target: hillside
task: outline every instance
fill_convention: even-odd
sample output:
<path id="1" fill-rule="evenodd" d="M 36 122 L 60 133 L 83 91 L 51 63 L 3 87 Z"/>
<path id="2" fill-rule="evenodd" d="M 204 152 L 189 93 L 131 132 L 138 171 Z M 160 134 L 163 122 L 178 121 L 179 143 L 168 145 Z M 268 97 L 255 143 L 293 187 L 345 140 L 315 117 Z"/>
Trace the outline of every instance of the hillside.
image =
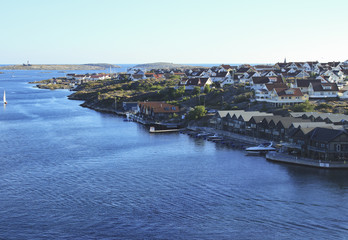
<path id="1" fill-rule="evenodd" d="M 119 68 L 119 66 L 117 65 L 102 63 L 91 63 L 87 64 L 42 64 L 22 65 L 12 65 L 4 66 L 0 67 L 0 69 L 9 70 L 101 70 L 106 69 L 110 67 L 115 68 Z"/>

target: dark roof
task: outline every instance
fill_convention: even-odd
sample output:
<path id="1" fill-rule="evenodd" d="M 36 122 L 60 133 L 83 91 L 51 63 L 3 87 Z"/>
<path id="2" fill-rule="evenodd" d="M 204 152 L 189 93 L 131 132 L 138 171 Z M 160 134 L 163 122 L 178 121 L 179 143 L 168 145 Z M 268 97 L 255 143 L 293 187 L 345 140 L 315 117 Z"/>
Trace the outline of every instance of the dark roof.
<path id="1" fill-rule="evenodd" d="M 286 89 L 288 88 L 286 84 L 284 83 L 267 83 L 266 86 L 267 90 L 271 91 L 272 89 L 277 88 L 282 88 Z"/>
<path id="2" fill-rule="evenodd" d="M 277 124 L 282 124 L 284 128 L 288 129 L 291 125 L 292 124 L 295 122 L 310 122 L 310 120 L 308 119 L 304 119 L 289 117 L 282 117 L 281 119 L 280 117 Z"/>
<path id="3" fill-rule="evenodd" d="M 229 73 L 227 72 L 219 72 L 215 74 L 217 75 L 212 77 L 227 77 L 225 76 Z"/>
<path id="4" fill-rule="evenodd" d="M 203 87 L 203 85 L 204 87 L 209 78 L 191 78 L 187 81 L 186 85 L 199 86 Z"/>
<path id="5" fill-rule="evenodd" d="M 270 82 L 270 81 L 268 77 L 252 77 L 252 80 L 254 84 L 265 84 Z"/>
<path id="6" fill-rule="evenodd" d="M 232 69 L 237 68 L 235 66 L 227 65 L 222 64 L 221 67 L 227 70 L 230 69 Z"/>
<path id="7" fill-rule="evenodd" d="M 320 85 L 321 81 L 322 80 L 308 80 L 298 79 L 296 80 L 297 86 L 298 87 L 308 87 L 310 83 L 319 83 Z"/>
<path id="8" fill-rule="evenodd" d="M 339 91 L 338 87 L 336 83 L 324 83 L 318 82 L 320 83 L 314 82 L 316 83 L 312 83 L 313 90 L 316 91 Z M 326 87 L 330 87 L 331 88 L 326 88 Z"/>
<path id="9" fill-rule="evenodd" d="M 343 130 L 341 130 L 331 129 L 318 127 L 308 133 L 308 138 L 315 141 L 324 142 L 329 142 L 331 141 L 342 134 L 346 134 L 347 133 Z"/>
<path id="10" fill-rule="evenodd" d="M 250 68 L 242 67 L 238 69 L 236 73 L 243 73 L 248 72 Z"/>

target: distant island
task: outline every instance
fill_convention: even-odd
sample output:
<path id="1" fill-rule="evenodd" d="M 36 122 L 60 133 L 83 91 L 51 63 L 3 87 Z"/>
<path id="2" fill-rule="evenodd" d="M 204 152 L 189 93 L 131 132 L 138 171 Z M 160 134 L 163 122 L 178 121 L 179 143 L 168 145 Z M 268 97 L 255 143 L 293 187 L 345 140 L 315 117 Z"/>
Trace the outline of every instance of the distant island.
<path id="1" fill-rule="evenodd" d="M 102 63 L 91 63 L 87 64 L 29 64 L 15 65 L 1 66 L 0 69 L 9 70 L 101 70 L 109 68 L 120 68 L 120 66 L 112 64 Z"/>
<path id="2" fill-rule="evenodd" d="M 140 64 L 133 67 L 134 68 L 139 68 L 156 69 L 168 69 L 185 68 L 203 68 L 201 67 L 189 65 L 177 64 L 165 62 L 155 62 L 157 63 L 152 63 Z"/>

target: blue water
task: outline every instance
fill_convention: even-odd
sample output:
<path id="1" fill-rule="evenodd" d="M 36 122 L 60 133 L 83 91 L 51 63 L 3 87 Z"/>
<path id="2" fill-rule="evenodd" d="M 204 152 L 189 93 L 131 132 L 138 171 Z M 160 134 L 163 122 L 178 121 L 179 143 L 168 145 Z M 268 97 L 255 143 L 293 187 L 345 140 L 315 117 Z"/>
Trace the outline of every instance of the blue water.
<path id="1" fill-rule="evenodd" d="M 140 125 L 130 122 L 124 122 L 122 118 L 80 107 L 81 102 L 68 100 L 69 91 L 63 90 L 52 91 L 34 88 L 26 82 L 64 75 L 55 71 L 4 71 L 0 76 L 0 96 L 5 88 L 9 105 L 0 105 L 0 239 L 348 239 L 348 171 L 324 170 L 272 163 L 261 157 L 246 157 L 242 151 L 226 148 L 207 141 L 194 139 L 182 134 L 150 134 Z"/>

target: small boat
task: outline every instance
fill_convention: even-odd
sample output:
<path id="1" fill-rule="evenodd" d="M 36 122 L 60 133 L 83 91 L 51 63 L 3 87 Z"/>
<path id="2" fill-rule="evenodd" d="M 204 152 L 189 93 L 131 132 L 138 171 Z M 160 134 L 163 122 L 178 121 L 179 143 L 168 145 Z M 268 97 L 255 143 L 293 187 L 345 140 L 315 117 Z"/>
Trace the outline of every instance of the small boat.
<path id="1" fill-rule="evenodd" d="M 4 90 L 3 100 L 4 104 L 7 104 L 6 95 Z"/>
<path id="2" fill-rule="evenodd" d="M 270 151 L 276 151 L 276 148 L 273 147 L 273 143 L 271 142 L 269 143 L 264 143 L 257 146 L 251 147 L 249 147 L 244 150 L 246 150 L 248 155 L 260 155 L 265 154 Z"/>

